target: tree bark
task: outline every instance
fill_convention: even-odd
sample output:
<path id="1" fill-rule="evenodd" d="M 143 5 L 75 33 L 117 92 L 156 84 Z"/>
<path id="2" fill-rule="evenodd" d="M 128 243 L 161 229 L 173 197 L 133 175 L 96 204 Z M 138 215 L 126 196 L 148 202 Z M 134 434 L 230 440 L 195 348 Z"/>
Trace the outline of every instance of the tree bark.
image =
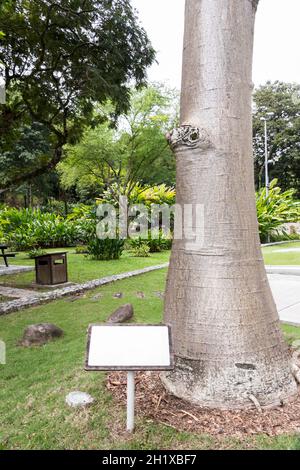
<path id="1" fill-rule="evenodd" d="M 253 37 L 257 0 L 186 0 L 186 8 L 180 126 L 168 136 L 176 155 L 177 165 L 177 204 L 204 204 L 204 231 L 202 247 L 191 249 L 190 240 L 174 240 L 167 282 L 165 302 L 165 322 L 172 325 L 176 369 L 161 376 L 165 386 L 176 396 L 204 406 L 228 409 L 253 407 L 258 401 L 262 407 L 277 405 L 295 396 L 298 390 L 291 372 L 289 354 L 281 333 L 278 315 L 266 274 L 260 246 L 254 194 L 254 177 L 252 151 L 252 114 L 251 109 Z M 193 228 L 197 229 L 197 221 L 193 220 Z"/>

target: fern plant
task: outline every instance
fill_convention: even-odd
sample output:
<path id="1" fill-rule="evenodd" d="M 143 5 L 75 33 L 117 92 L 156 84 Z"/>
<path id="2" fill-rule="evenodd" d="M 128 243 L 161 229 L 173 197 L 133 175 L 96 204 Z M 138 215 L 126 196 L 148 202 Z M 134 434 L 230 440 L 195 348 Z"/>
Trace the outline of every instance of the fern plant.
<path id="1" fill-rule="evenodd" d="M 266 188 L 262 188 L 256 195 L 256 200 L 257 216 L 258 220 L 260 237 L 262 242 L 266 241 L 269 234 L 273 233 L 278 235 L 278 231 L 279 227 L 286 223 L 299 221 L 300 217 L 300 202 L 294 199 L 295 191 L 293 188 L 283 192 L 281 190 L 277 185 L 277 179 L 274 179 L 270 184 L 268 197 L 266 193 Z"/>

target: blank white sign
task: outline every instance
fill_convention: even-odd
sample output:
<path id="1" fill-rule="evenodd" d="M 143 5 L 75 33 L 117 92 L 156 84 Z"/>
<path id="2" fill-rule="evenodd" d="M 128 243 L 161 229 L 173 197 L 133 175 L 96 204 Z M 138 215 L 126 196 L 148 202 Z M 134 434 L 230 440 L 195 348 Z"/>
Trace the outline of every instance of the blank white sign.
<path id="1" fill-rule="evenodd" d="M 89 347 L 88 345 L 86 368 L 88 370 L 102 370 L 113 369 L 117 370 L 138 369 L 146 370 L 149 369 L 168 369 L 172 368 L 172 359 L 170 351 L 170 330 L 169 326 L 137 325 L 91 325 L 89 331 Z"/>

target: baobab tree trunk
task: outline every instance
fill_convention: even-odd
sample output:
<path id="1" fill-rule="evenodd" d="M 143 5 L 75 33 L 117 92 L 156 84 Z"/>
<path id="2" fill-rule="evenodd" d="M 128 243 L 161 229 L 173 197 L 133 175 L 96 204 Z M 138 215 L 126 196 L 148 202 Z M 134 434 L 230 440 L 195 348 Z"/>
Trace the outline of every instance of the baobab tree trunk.
<path id="1" fill-rule="evenodd" d="M 257 0 L 186 0 L 186 9 L 180 127 L 170 133 L 169 140 L 177 159 L 177 202 L 182 208 L 184 204 L 202 204 L 204 211 L 203 241 L 201 246 L 191 245 L 190 239 L 174 240 L 168 276 L 165 303 L 165 321 L 172 326 L 175 355 L 175 370 L 161 376 L 165 386 L 175 395 L 204 406 L 222 408 L 248 408 L 259 402 L 262 407 L 276 405 L 297 395 L 297 386 L 291 371 L 289 355 L 280 330 L 278 315 L 265 271 L 259 240 L 254 193 L 254 177 L 252 151 L 252 115 L 251 110 L 253 35 Z M 193 220 L 192 225 L 195 230 L 200 230 L 199 221 Z"/>

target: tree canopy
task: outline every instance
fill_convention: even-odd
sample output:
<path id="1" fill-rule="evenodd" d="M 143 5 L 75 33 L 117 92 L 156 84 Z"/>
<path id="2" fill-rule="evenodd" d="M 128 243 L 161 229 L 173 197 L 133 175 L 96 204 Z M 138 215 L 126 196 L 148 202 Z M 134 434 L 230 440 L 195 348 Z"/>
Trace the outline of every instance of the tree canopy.
<path id="1" fill-rule="evenodd" d="M 0 20 L 0 30 L 3 34 L 0 43 L 0 62 L 5 66 L 1 72 L 5 77 L 7 97 L 7 103 L 0 108 L 0 149 L 10 150 L 10 146 L 15 139 L 21 125 L 36 123 L 43 125 L 49 131 L 52 150 L 50 158 L 40 163 L 35 169 L 13 178 L 14 182 L 18 183 L 44 172 L 48 168 L 54 167 L 61 159 L 63 145 L 77 141 L 86 125 L 92 123 L 94 102 L 103 103 L 109 98 L 114 105 L 114 111 L 117 115 L 126 110 L 129 104 L 129 90 L 133 80 L 139 85 L 144 83 L 146 76 L 146 68 L 153 62 L 155 53 L 128 0 L 61 0 L 57 2 L 46 0 L 12 0 L 2 5 L 2 12 Z"/>

